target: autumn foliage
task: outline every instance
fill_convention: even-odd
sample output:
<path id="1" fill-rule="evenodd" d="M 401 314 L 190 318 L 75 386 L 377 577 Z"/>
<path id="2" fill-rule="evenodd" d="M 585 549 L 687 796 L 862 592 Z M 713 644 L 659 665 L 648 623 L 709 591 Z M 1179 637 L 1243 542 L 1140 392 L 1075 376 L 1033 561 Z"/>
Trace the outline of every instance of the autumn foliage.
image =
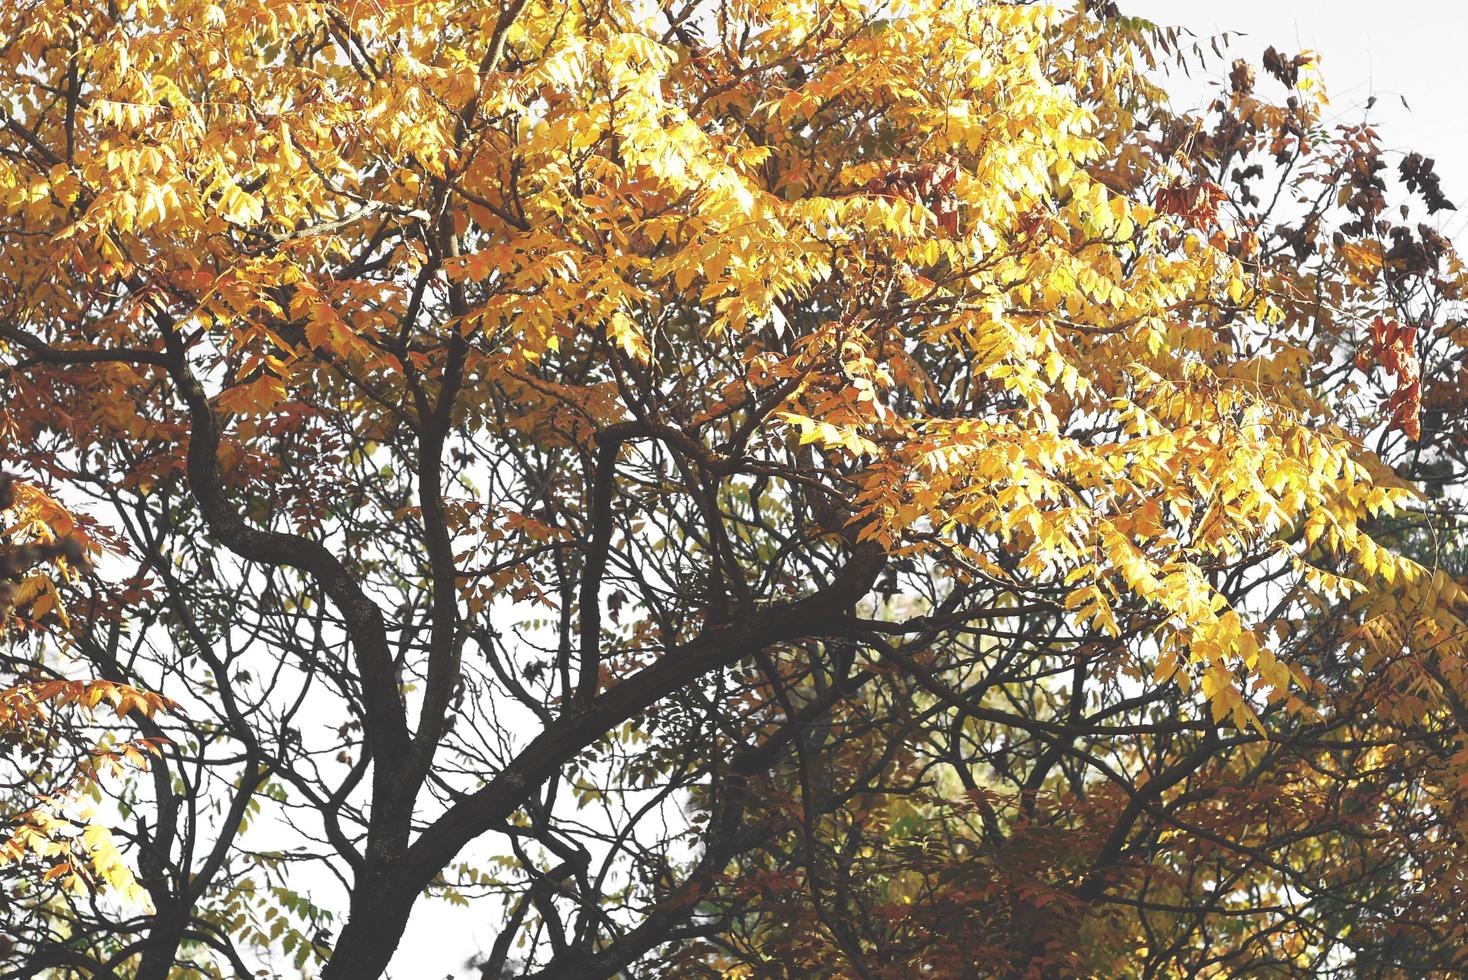
<path id="1" fill-rule="evenodd" d="M 1460 502 L 1468 452 L 1463 263 L 1438 223 L 1453 205 L 1429 158 L 1387 151 L 1370 123 L 1334 124 L 1309 52 L 1232 62 L 1108 3 L 1036 4 L 973 0 L 597 0 L 118 0 L 17 0 L 0 8 L 0 594 L 0 737 L 6 745 L 0 970 L 56 978 L 303 976 L 358 980 L 457 954 L 477 976 L 1013 977 L 1456 976 L 1468 967 L 1462 887 L 1468 815 L 1468 570 Z M 1183 112 L 1167 98 L 1161 66 L 1176 61 L 1217 76 L 1207 105 Z M 417 929 L 451 904 L 493 938 L 455 954 Z"/>

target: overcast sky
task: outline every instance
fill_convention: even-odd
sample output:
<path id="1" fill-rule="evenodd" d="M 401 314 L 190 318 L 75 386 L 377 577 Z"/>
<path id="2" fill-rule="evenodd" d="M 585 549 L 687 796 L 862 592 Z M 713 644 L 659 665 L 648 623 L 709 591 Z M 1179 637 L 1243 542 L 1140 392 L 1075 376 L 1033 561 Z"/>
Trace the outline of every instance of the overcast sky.
<path id="1" fill-rule="evenodd" d="M 1468 243 L 1468 76 L 1468 0 L 1145 0 L 1118 0 L 1123 12 L 1186 28 L 1203 37 L 1225 32 L 1246 34 L 1232 44 L 1238 55 L 1255 57 L 1271 44 L 1286 53 L 1307 50 L 1315 51 L 1331 101 L 1328 117 L 1357 121 L 1369 95 L 1379 98 L 1373 112 L 1384 147 L 1415 149 L 1436 160 L 1444 192 L 1461 210 L 1439 215 L 1441 229 L 1452 233 L 1461 247 Z"/>

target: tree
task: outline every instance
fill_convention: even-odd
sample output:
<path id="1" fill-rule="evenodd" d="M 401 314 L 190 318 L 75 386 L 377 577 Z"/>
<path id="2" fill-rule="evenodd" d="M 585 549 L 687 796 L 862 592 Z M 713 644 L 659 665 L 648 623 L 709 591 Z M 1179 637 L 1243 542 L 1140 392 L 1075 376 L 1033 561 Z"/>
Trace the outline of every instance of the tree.
<path id="1" fill-rule="evenodd" d="M 123 775 L 127 765 L 145 768 L 158 745 L 145 737 L 130 743 L 89 744 L 79 739 L 76 726 L 57 723 L 57 713 L 90 716 L 105 702 L 121 720 L 131 718 L 141 729 L 156 731 L 152 718 L 168 701 L 114 680 L 77 680 L 45 676 L 36 670 L 24 670 L 17 683 L 0 689 L 0 738 L 15 765 L 15 777 L 4 786 L 15 805 L 7 810 L 6 838 L 0 844 L 0 863 L 23 866 L 45 883 L 83 893 L 101 882 L 125 894 L 137 895 L 137 885 L 118 852 L 105 823 L 96 820 L 81 791 L 105 775 Z M 0 475 L 0 509 L 8 517 L 3 526 L 0 566 L 7 578 L 0 587 L 0 636 L 14 630 L 36 632 L 49 625 L 69 628 L 55 580 L 46 565 L 74 575 L 98 548 L 65 509 L 34 487 Z M 9 638 L 14 645 L 23 647 L 28 637 Z"/>
<path id="2" fill-rule="evenodd" d="M 484 976 L 1033 976 L 1446 975 L 1461 970 L 1468 704 L 1458 489 L 1465 461 L 1463 265 L 1430 216 L 1451 206 L 1427 159 L 1386 154 L 1370 125 L 1330 126 L 1308 54 L 1237 63 L 1211 106 L 1178 113 L 1157 84 L 1159 59 L 1198 60 L 1187 39 L 1098 4 L 1076 10 L 975 0 L 324 3 L 313 0 L 23 0 L 0 9 L 4 465 L 62 509 L 12 542 L 11 578 L 45 560 L 44 606 L 16 606 L 3 660 L 13 696 L 49 724 L 35 751 L 56 774 L 96 743 L 129 764 L 79 773 L 93 874 L 9 861 L 5 975 L 116 978 L 311 974 L 334 980 L 382 975 L 413 912 L 438 899 L 466 904 L 498 933 L 475 967 Z M 116 706 L 116 723 L 44 707 L 41 698 Z M 11 783 L 16 813 L 34 812 L 34 782 Z M 27 853 L 48 858 L 59 830 L 40 828 Z"/>

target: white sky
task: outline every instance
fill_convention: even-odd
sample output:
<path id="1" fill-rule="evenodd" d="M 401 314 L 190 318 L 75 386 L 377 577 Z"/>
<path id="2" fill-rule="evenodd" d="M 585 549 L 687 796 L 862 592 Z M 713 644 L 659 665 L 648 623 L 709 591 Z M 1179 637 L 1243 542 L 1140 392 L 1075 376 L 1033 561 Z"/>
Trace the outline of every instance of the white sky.
<path id="1" fill-rule="evenodd" d="M 1436 159 L 1444 193 L 1462 210 L 1437 215 L 1438 226 L 1468 247 L 1468 65 L 1468 0 L 1159 0 L 1118 0 L 1123 13 L 1187 28 L 1205 40 L 1224 31 L 1240 34 L 1212 73 L 1222 80 L 1232 57 L 1256 58 L 1271 44 L 1288 54 L 1304 50 L 1316 52 L 1332 104 L 1327 119 L 1357 121 L 1369 96 L 1379 97 L 1373 113 L 1384 147 L 1416 150 Z M 469 912 L 422 901 L 393 962 L 392 977 L 431 978 L 458 975 L 469 954 L 492 943 L 497 923 L 485 920 L 484 909 Z M 1198 92 L 1198 81 L 1179 80 L 1177 92 Z"/>
<path id="2" fill-rule="evenodd" d="M 1373 94 L 1379 98 L 1372 113 L 1384 147 L 1416 150 L 1435 159 L 1443 191 L 1461 210 L 1437 215 L 1438 224 L 1463 246 L 1468 243 L 1468 106 L 1468 55 L 1463 48 L 1468 35 L 1468 0 L 1118 0 L 1123 13 L 1186 28 L 1204 38 L 1226 31 L 1246 35 L 1233 41 L 1233 54 L 1218 68 L 1222 78 L 1233 55 L 1254 58 L 1271 44 L 1287 54 L 1308 49 L 1316 53 L 1332 105 L 1326 117 L 1346 121 L 1360 120 L 1365 101 Z"/>

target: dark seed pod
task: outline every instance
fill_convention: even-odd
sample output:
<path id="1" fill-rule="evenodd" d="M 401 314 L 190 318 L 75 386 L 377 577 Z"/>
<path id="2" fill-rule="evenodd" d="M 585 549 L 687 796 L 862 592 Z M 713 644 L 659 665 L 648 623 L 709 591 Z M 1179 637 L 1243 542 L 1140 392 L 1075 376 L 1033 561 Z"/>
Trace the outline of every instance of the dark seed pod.
<path id="1" fill-rule="evenodd" d="M 1242 95 L 1248 95 L 1254 90 L 1256 75 L 1254 67 L 1244 60 L 1240 59 L 1233 62 L 1230 78 L 1232 89 L 1235 93 Z"/>

